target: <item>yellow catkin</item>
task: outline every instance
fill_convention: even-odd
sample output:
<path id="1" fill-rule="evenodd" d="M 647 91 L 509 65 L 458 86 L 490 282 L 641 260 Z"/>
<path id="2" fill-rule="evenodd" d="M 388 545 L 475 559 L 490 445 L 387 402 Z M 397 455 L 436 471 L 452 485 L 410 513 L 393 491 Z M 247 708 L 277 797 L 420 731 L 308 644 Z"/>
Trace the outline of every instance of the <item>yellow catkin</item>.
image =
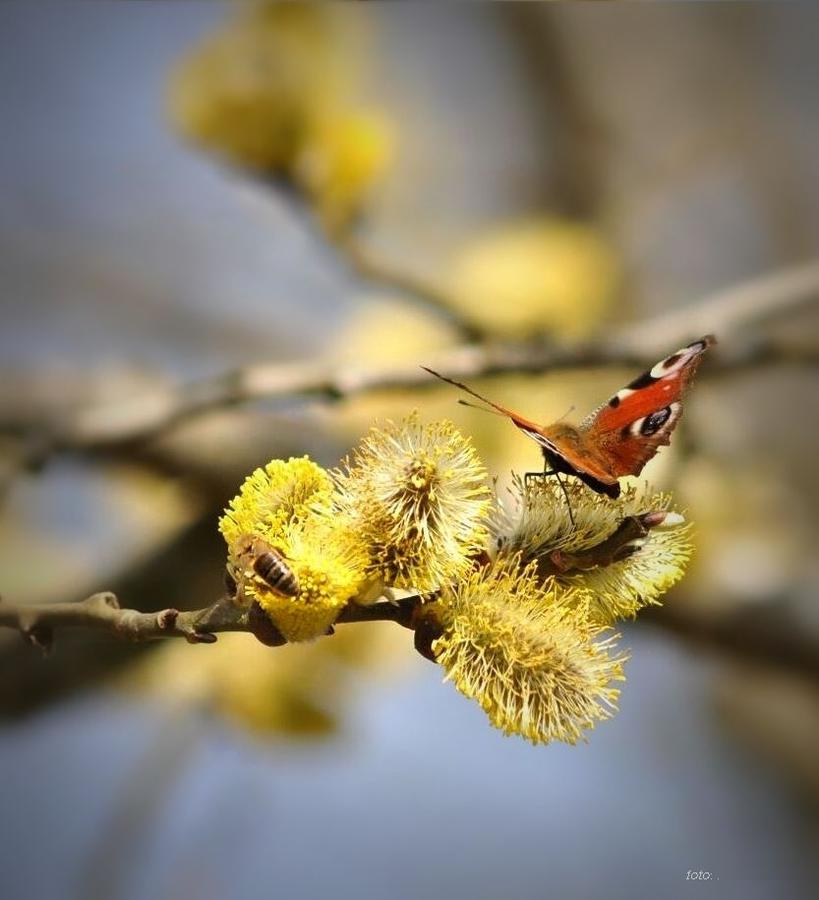
<path id="1" fill-rule="evenodd" d="M 391 128 L 386 117 L 375 112 L 354 109 L 337 111 L 317 119 L 308 130 L 295 162 L 294 175 L 297 182 L 305 190 L 326 226 L 332 231 L 344 226 L 361 207 L 373 186 L 384 173 L 392 154 Z"/>
<path id="2" fill-rule="evenodd" d="M 348 515 L 367 545 L 371 561 L 370 574 L 381 578 L 388 586 L 429 591 L 464 574 L 470 567 L 472 557 L 483 550 L 488 535 L 487 522 L 491 496 L 486 481 L 486 473 L 472 444 L 449 421 L 422 424 L 415 414 L 404 421 L 373 428 L 347 463 L 344 471 L 337 473 L 341 510 Z"/>
<path id="3" fill-rule="evenodd" d="M 285 638 L 291 642 L 311 640 L 326 633 L 344 607 L 359 591 L 365 580 L 366 557 L 362 551 L 362 544 L 344 521 L 327 512 L 315 512 L 284 530 L 279 539 L 279 549 L 298 579 L 300 591 L 296 597 L 281 596 L 258 578 L 251 579 L 245 589 L 248 598 L 258 602 Z"/>
<path id="4" fill-rule="evenodd" d="M 310 640 L 326 633 L 342 609 L 364 585 L 368 560 L 366 546 L 350 523 L 333 507 L 333 479 L 321 467 L 305 457 L 273 461 L 251 473 L 218 524 L 228 544 L 228 570 L 237 582 L 237 602 L 249 604 L 256 600 L 287 640 L 293 642 Z M 278 554 L 297 579 L 298 589 L 296 596 L 285 595 L 271 587 L 253 568 L 253 560 L 247 558 L 248 536 L 261 539 L 271 552 Z"/>
<path id="5" fill-rule="evenodd" d="M 443 594 L 439 602 L 445 626 L 444 635 L 432 644 L 436 658 L 459 691 L 480 703 L 493 725 L 507 734 L 518 734 L 536 744 L 557 740 L 574 744 L 599 721 L 608 718 L 615 710 L 618 691 L 611 683 L 623 679 L 622 664 L 625 657 L 611 655 L 616 636 L 601 637 L 601 629 L 591 628 L 553 587 L 545 589 L 531 567 L 521 569 L 518 565 L 502 565 L 474 573 Z"/>
<path id="6" fill-rule="evenodd" d="M 453 306 L 470 320 L 499 337 L 520 337 L 544 332 L 571 339 L 585 337 L 599 327 L 609 311 L 618 289 L 619 273 L 615 254 L 601 232 L 581 223 L 549 217 L 508 221 L 472 238 L 454 258 L 449 266 L 446 286 Z"/>
<path id="7" fill-rule="evenodd" d="M 236 497 L 232 499 L 218 525 L 230 548 L 246 535 L 253 534 L 275 541 L 289 523 L 305 515 L 313 505 L 326 503 L 332 495 L 333 487 L 332 479 L 326 471 L 306 457 L 283 460 L 273 460 L 247 477 Z"/>
<path id="8" fill-rule="evenodd" d="M 255 170 L 281 171 L 293 166 L 314 116 L 335 103 L 343 72 L 335 51 L 338 38 L 331 13 L 318 4 L 263 3 L 238 5 L 240 10 L 229 22 L 207 37 L 178 63 L 169 82 L 168 107 L 171 120 L 186 138 L 235 164 Z"/>
<path id="9" fill-rule="evenodd" d="M 275 173 L 304 194 L 328 230 L 340 229 L 358 212 L 392 158 L 393 126 L 388 116 L 379 110 L 360 108 L 355 98 L 364 51 L 360 45 L 363 21 L 349 14 L 338 15 L 331 4 L 257 2 L 240 4 L 228 22 L 209 35 L 179 61 L 169 81 L 167 103 L 171 123 L 192 143 L 242 168 L 267 174 Z"/>
<path id="10" fill-rule="evenodd" d="M 598 545 L 612 534 L 625 517 L 651 511 L 669 511 L 671 500 L 669 495 L 638 491 L 634 485 L 625 486 L 616 501 L 595 493 L 575 479 L 565 479 L 575 521 L 572 527 L 566 498 L 554 479 L 531 480 L 527 486 L 518 478 L 513 485 L 510 499 L 497 514 L 493 529 L 501 558 L 516 554 L 526 563 L 548 558 L 552 552 L 579 553 Z M 650 530 L 634 553 L 619 561 L 582 571 L 553 576 L 556 585 L 577 590 L 578 601 L 592 622 L 608 626 L 621 619 L 634 617 L 642 607 L 658 603 L 663 594 L 681 579 L 693 550 L 690 525 L 675 524 Z"/>

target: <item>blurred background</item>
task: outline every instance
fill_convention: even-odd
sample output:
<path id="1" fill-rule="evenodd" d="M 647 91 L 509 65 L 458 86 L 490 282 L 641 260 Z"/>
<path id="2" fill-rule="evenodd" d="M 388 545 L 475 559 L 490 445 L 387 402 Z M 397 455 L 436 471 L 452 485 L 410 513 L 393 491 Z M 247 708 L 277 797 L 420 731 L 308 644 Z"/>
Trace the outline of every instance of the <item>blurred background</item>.
<path id="1" fill-rule="evenodd" d="M 817 474 L 819 323 L 819 9 L 806 5 L 303 4 L 252 6 L 210 3 L 3 3 L 0 16 L 0 592 L 16 604 L 71 600 L 108 588 L 134 608 L 201 607 L 220 594 L 225 552 L 215 521 L 246 473 L 271 458 L 305 453 L 332 467 L 377 417 L 448 416 L 473 437 L 489 469 L 501 477 L 538 466 L 536 450 L 507 424 L 456 405 L 454 391 L 419 381 L 417 365 L 558 352 L 560 367 L 474 380 L 475 386 L 540 421 L 583 415 L 652 361 L 712 329 L 722 342 L 705 365 L 674 443 L 645 470 L 653 485 L 670 490 L 696 526 L 697 558 L 665 607 L 624 629 L 631 653 L 619 714 L 578 747 L 533 747 L 490 730 L 481 710 L 441 682 L 441 671 L 413 653 L 408 633 L 385 623 L 341 627 L 331 640 L 270 650 L 246 635 L 223 636 L 214 647 L 171 641 L 129 647 L 100 635 L 64 634 L 45 660 L 11 631 L 0 631 L 0 859 L 4 898 L 142 898 L 679 897 L 695 892 L 745 900 L 815 896 L 819 883 L 819 478 Z"/>

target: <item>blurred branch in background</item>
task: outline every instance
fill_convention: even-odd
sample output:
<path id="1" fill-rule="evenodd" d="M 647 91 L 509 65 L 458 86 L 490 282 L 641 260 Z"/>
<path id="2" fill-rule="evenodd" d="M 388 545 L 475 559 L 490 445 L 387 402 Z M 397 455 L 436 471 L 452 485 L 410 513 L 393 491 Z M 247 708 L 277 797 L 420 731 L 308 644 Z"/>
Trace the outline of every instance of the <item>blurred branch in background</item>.
<path id="1" fill-rule="evenodd" d="M 589 221 L 600 215 L 606 176 L 604 163 L 607 150 L 607 136 L 603 126 L 596 118 L 586 102 L 572 68 L 570 56 L 555 19 L 548 7 L 538 4 L 508 3 L 493 7 L 501 28 L 509 35 L 517 50 L 516 58 L 525 74 L 530 94 L 530 104 L 541 127 L 543 145 L 550 148 L 553 157 L 551 174 L 546 187 L 545 198 L 550 207 L 569 217 Z"/>
<path id="2" fill-rule="evenodd" d="M 614 330 L 600 343 L 566 347 L 522 343 L 464 345 L 425 361 L 453 377 L 472 378 L 511 373 L 532 375 L 565 370 L 604 367 L 643 367 L 654 363 L 656 356 L 711 330 L 717 333 L 722 343 L 720 354 L 704 372 L 725 373 L 773 363 L 815 365 L 819 360 L 819 347 L 790 347 L 754 334 L 752 330 L 819 301 L 819 262 L 813 262 L 739 285 L 678 311 Z M 38 465 L 59 452 L 90 453 L 123 450 L 155 437 L 188 420 L 216 411 L 260 400 L 317 399 L 334 403 L 376 391 L 432 387 L 435 383 L 417 366 L 403 366 L 388 370 L 330 368 L 314 363 L 252 365 L 179 387 L 169 387 L 74 412 L 71 417 L 41 422 L 0 421 L 0 431 L 19 437 L 27 448 L 28 464 Z"/>
<path id="3" fill-rule="evenodd" d="M 646 610 L 641 618 L 650 625 L 656 625 L 684 639 L 688 644 L 774 669 L 799 675 L 812 681 L 819 682 L 819 643 L 814 636 L 802 629 L 783 612 L 781 604 L 772 603 L 767 607 L 715 612 L 699 609 L 695 610 L 672 602 L 663 606 Z"/>
<path id="4" fill-rule="evenodd" d="M 552 19 L 534 4 L 504 4 L 494 9 L 501 30 L 508 35 L 518 51 L 516 55 L 528 93 L 528 103 L 537 121 L 544 146 L 549 146 L 553 157 L 538 199 L 552 211 L 573 221 L 591 221 L 597 214 L 602 201 L 605 142 L 600 124 L 596 122 L 578 92 L 564 47 Z M 457 311 L 447 290 L 413 273 L 402 271 L 380 258 L 357 234 L 356 223 L 348 221 L 345 228 L 324 234 L 347 259 L 354 272 L 371 284 L 395 289 L 410 301 L 431 310 L 449 324 L 468 342 L 492 339 L 491 330 Z"/>
<path id="5" fill-rule="evenodd" d="M 447 292 L 411 273 L 401 271 L 384 262 L 351 231 L 331 238 L 340 252 L 357 275 L 371 285 L 395 289 L 402 296 L 423 308 L 430 310 L 444 322 L 452 326 L 463 339 L 469 343 L 487 339 L 491 336 L 478 324 L 467 320 L 454 309 Z"/>
<path id="6" fill-rule="evenodd" d="M 212 412 L 265 399 L 317 398 L 332 403 L 387 389 L 432 388 L 436 383 L 416 366 L 377 370 L 343 368 L 322 370 L 317 364 L 262 364 L 174 389 L 146 393 L 136 402 L 127 400 L 77 412 L 76 418 L 60 424 L 55 435 L 39 425 L 6 422 L 11 438 L 23 434 L 26 450 L 19 463 L 43 462 L 60 452 L 119 458 L 175 476 L 195 476 L 184 461 L 150 442 L 184 422 Z M 467 379 L 512 372 L 533 374 L 603 366 L 638 367 L 653 363 L 660 352 L 713 325 L 723 338 L 719 355 L 710 362 L 705 374 L 728 374 L 770 364 L 816 365 L 819 355 L 814 348 L 792 347 L 759 337 L 754 328 L 812 303 L 819 297 L 819 265 L 811 264 L 734 287 L 678 314 L 665 315 L 612 333 L 604 344 L 567 347 L 519 344 L 461 346 L 436 357 L 432 363 L 455 377 Z M 652 611 L 649 620 L 697 646 L 701 645 L 814 677 L 817 648 L 807 635 L 782 623 L 775 633 L 758 627 L 753 614 L 744 610 L 724 619 L 673 607 Z M 52 693 L 53 672 L 60 670 L 61 691 L 78 684 L 91 683 L 103 672 L 126 663 L 138 648 L 111 644 L 106 650 L 78 635 L 45 663 L 26 652 L 3 650 L 3 668 L 15 675 L 5 683 L 22 685 L 9 709 L 34 704 Z M 181 593 L 168 586 L 165 547 L 157 552 L 157 579 L 144 580 L 139 573 L 114 589 L 120 594 L 149 597 L 168 591 L 169 596 L 190 594 L 183 558 L 193 560 L 213 551 L 169 551 L 174 574 L 179 576 Z M 193 527 L 211 542 L 213 521 L 229 485 L 215 472 L 203 472 L 205 492 L 218 504 L 204 511 Z M 144 568 L 148 574 L 156 568 L 149 560 Z M 736 347 L 724 337 L 736 334 Z"/>
<path id="7" fill-rule="evenodd" d="M 800 265 L 767 274 L 717 292 L 701 301 L 643 322 L 630 325 L 619 337 L 620 342 L 629 347 L 648 349 L 653 353 L 661 352 L 685 334 L 715 332 L 727 343 L 732 337 L 743 338 L 743 329 L 762 328 L 775 320 L 819 304 L 819 261 L 811 261 Z"/>

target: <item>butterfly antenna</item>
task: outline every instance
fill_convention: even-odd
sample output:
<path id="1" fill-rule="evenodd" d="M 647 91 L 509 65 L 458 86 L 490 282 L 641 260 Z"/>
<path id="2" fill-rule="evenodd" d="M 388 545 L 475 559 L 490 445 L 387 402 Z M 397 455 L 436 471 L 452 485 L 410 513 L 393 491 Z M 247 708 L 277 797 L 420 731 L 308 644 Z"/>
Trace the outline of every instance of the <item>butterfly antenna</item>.
<path id="1" fill-rule="evenodd" d="M 573 528 L 576 528 L 576 524 L 568 491 L 564 482 L 561 478 L 559 472 L 555 471 L 554 473 L 560 486 L 563 491 L 569 513 L 569 517 Z"/>
<path id="2" fill-rule="evenodd" d="M 500 416 L 505 417 L 502 413 L 488 406 L 482 406 L 463 399 L 457 399 L 459 404 L 470 408 Z"/>
<path id="3" fill-rule="evenodd" d="M 575 410 L 575 405 L 571 405 L 564 413 L 560 418 L 556 420 L 558 422 L 563 420 L 564 418 Z"/>
<path id="4" fill-rule="evenodd" d="M 420 366 L 424 370 L 443 381 L 448 383 L 464 391 L 470 395 L 503 415 L 508 417 L 510 413 L 506 409 L 479 394 L 465 384 L 449 378 L 425 366 Z M 465 401 L 458 401 L 462 403 Z"/>

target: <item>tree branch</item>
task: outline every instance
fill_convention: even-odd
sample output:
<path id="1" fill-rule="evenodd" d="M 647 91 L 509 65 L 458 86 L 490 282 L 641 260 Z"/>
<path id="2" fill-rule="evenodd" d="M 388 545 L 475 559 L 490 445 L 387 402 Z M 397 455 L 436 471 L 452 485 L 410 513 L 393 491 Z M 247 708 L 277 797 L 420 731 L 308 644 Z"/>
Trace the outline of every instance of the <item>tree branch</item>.
<path id="1" fill-rule="evenodd" d="M 28 642 L 45 650 L 51 649 L 55 631 L 63 629 L 93 629 L 103 631 L 116 638 L 137 642 L 151 641 L 167 638 L 183 638 L 190 643 L 216 643 L 218 633 L 233 632 L 257 633 L 258 626 L 253 620 L 253 611 L 235 606 L 225 598 L 204 608 L 182 612 L 171 607 L 154 612 L 145 612 L 121 607 L 116 596 L 110 592 L 98 592 L 78 602 L 18 606 L 0 603 L 0 626 L 18 630 Z M 393 621 L 410 628 L 411 609 L 420 601 L 420 596 L 414 595 L 394 603 L 385 599 L 366 606 L 351 604 L 344 609 L 337 620 L 339 624 L 370 621 Z"/>
<path id="2" fill-rule="evenodd" d="M 490 337 L 481 326 L 464 318 L 454 307 L 447 293 L 413 273 L 395 269 L 381 259 L 350 232 L 330 239 L 355 273 L 367 282 L 397 290 L 404 298 L 425 309 L 430 310 L 442 320 L 454 328 L 467 343 L 472 343 Z"/>
<path id="3" fill-rule="evenodd" d="M 97 594 L 78 604 L 59 604 L 37 607 L 0 607 L 0 625 L 18 629 L 30 643 L 47 651 L 51 649 L 54 630 L 80 627 L 101 630 L 115 637 L 136 641 L 147 641 L 170 637 L 183 637 L 191 643 L 214 643 L 218 632 L 247 632 L 274 646 L 284 644 L 284 640 L 266 641 L 249 625 L 247 612 L 234 617 L 222 609 L 217 613 L 214 606 L 188 613 L 178 613 L 183 619 L 181 626 L 162 627 L 163 617 L 172 617 L 176 610 L 163 610 L 157 613 L 140 613 L 135 610 L 111 608 L 108 600 L 100 601 L 100 597 L 114 597 L 109 594 Z M 689 645 L 726 654 L 745 661 L 782 670 L 819 683 L 819 643 L 798 630 L 779 623 L 772 629 L 769 621 L 764 623 L 757 617 L 743 613 L 713 615 L 673 605 L 643 610 L 639 620 L 683 639 Z M 425 648 L 424 640 L 417 639 L 425 624 L 425 619 L 415 620 L 412 616 L 420 598 L 412 596 L 398 604 L 382 601 L 370 606 L 350 605 L 341 612 L 336 624 L 359 622 L 391 621 L 416 632 L 415 648 L 428 658 L 432 658 Z"/>
<path id="4" fill-rule="evenodd" d="M 0 627 L 16 628 L 32 644 L 47 650 L 52 646 L 55 630 L 77 628 L 104 630 L 115 637 L 137 642 L 169 638 L 183 638 L 192 643 L 214 643 L 219 632 L 249 632 L 265 643 L 275 647 L 286 642 L 256 604 L 247 609 L 237 606 L 225 597 L 202 609 L 183 611 L 171 608 L 150 612 L 121 608 L 116 595 L 111 592 L 98 592 L 78 602 L 17 606 L 0 603 Z M 650 528 L 661 525 L 667 517 L 666 512 L 651 512 L 636 516 L 626 517 L 612 535 L 596 547 L 574 556 L 553 554 L 554 572 L 565 572 L 608 564 L 621 558 L 635 540 L 645 536 Z M 387 595 L 369 605 L 347 604 L 336 620 L 337 624 L 370 621 L 393 621 L 411 630 L 416 626 L 415 613 L 422 596 L 412 593 L 397 600 Z M 481 562 L 488 563 L 488 555 Z"/>
<path id="5" fill-rule="evenodd" d="M 747 328 L 764 326 L 771 321 L 809 306 L 815 306 L 819 300 L 819 259 L 766 274 L 713 293 L 697 302 L 620 330 L 615 343 L 625 350 L 649 352 L 653 355 L 666 352 L 687 336 L 695 337 L 701 334 L 714 333 L 724 340 Z"/>
<path id="6" fill-rule="evenodd" d="M 167 608 L 154 612 L 141 612 L 137 610 L 121 608 L 116 596 L 109 592 L 98 592 L 79 602 L 16 606 L 0 603 L 0 626 L 17 629 L 31 643 L 44 649 L 50 649 L 55 629 L 79 628 L 104 630 L 116 637 L 137 642 L 174 637 L 183 638 L 192 643 L 214 643 L 218 632 L 248 630 L 247 613 L 222 600 L 202 609 L 182 612 L 173 608 Z"/>
<path id="7" fill-rule="evenodd" d="M 23 426 L 22 439 L 29 445 L 28 466 L 41 464 L 59 452 L 87 454 L 106 453 L 137 445 L 168 432 L 179 425 L 204 414 L 262 400 L 318 399 L 331 403 L 349 400 L 362 395 L 389 390 L 430 389 L 438 384 L 416 365 L 373 370 L 351 368 L 327 369 L 305 364 L 259 364 L 162 392 L 82 410 L 62 423 Z M 473 379 L 505 374 L 537 375 L 552 372 L 612 367 L 637 369 L 653 365 L 658 354 L 620 341 L 616 336 L 607 344 L 564 347 L 545 345 L 466 345 L 449 350 L 428 362 L 438 370 L 458 379 Z M 794 347 L 766 339 L 724 349 L 712 359 L 702 373 L 706 376 L 725 375 L 772 364 L 819 365 L 819 347 Z M 699 335 L 690 331 L 665 343 L 665 351 Z M 20 424 L 0 421 L 0 431 L 20 432 Z"/>
<path id="8" fill-rule="evenodd" d="M 301 190 L 285 180 L 277 179 L 264 179 L 265 186 L 274 190 L 279 198 L 290 210 L 299 222 L 317 242 L 333 249 L 342 263 L 363 282 L 395 290 L 405 299 L 419 307 L 430 311 L 448 324 L 469 344 L 489 336 L 481 327 L 467 320 L 452 304 L 447 292 L 416 274 L 393 266 L 379 257 L 377 253 L 363 243 L 357 233 L 358 220 L 354 219 L 338 227 L 330 227 L 317 216 L 314 208 L 307 200 Z"/>
<path id="9" fill-rule="evenodd" d="M 75 603 L 18 607 L 0 604 L 0 627 L 16 628 L 33 645 L 49 651 L 56 630 L 80 628 L 103 631 L 116 638 L 139 642 L 178 637 L 193 643 L 214 643 L 219 632 L 244 632 L 253 634 L 265 643 L 282 644 L 283 640 L 272 642 L 263 639 L 253 626 L 249 613 L 221 601 L 203 609 L 186 612 L 166 609 L 151 613 L 120 608 L 113 594 L 102 592 Z M 819 642 L 771 615 L 758 615 L 745 612 L 715 615 L 674 604 L 642 610 L 640 621 L 667 631 L 692 645 L 726 653 L 739 659 L 780 669 L 819 683 Z M 379 621 L 391 621 L 415 631 L 418 622 L 413 615 L 421 599 L 414 595 L 395 603 L 384 600 L 368 606 L 349 605 L 340 614 L 336 624 Z"/>
<path id="10" fill-rule="evenodd" d="M 672 603 L 646 609 L 640 615 L 640 621 L 663 629 L 681 638 L 690 644 L 748 661 L 785 671 L 819 682 L 819 640 L 786 618 L 779 603 L 769 610 L 746 610 L 717 614 L 696 610 L 679 603 Z"/>

